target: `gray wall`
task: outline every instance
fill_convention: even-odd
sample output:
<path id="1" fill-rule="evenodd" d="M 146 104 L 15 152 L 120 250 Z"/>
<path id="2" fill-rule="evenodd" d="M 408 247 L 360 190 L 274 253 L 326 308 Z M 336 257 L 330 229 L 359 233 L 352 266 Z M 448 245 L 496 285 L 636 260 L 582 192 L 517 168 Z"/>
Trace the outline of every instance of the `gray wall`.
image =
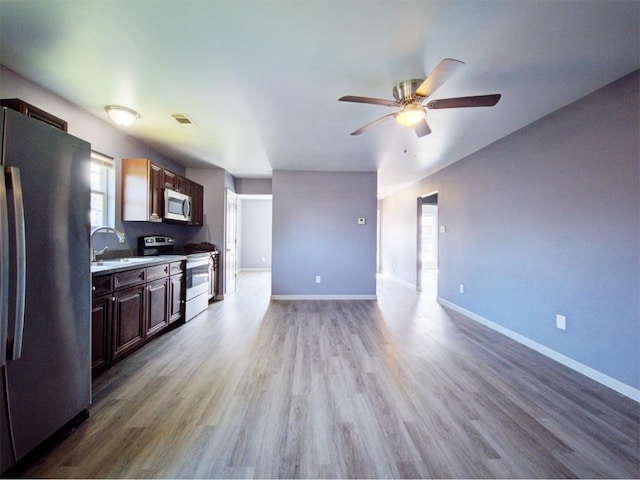
<path id="1" fill-rule="evenodd" d="M 637 71 L 548 116 L 380 202 L 382 230 L 381 248 L 382 270 L 414 284 L 416 259 L 416 197 L 435 191 L 439 193 L 439 223 L 447 228 L 439 237 L 439 297 L 635 389 L 640 386 L 640 320 L 639 299 L 640 293 L 639 76 Z M 566 315 L 568 326 L 565 332 L 556 328 L 556 314 Z M 465 294 L 458 293 L 459 283 L 465 284 Z"/>
<path id="2" fill-rule="evenodd" d="M 279 296 L 374 296 L 376 292 L 376 200 L 377 180 L 375 172 L 364 173 L 273 171 L 273 242 L 272 295 Z M 357 217 L 366 217 L 366 225 L 357 225 Z M 323 283 L 315 284 L 315 275 L 320 275 Z"/>
<path id="3" fill-rule="evenodd" d="M 270 269 L 272 264 L 272 199 L 260 198 L 239 198 L 238 228 L 239 252 L 239 268 L 245 270 Z"/>
<path id="4" fill-rule="evenodd" d="M 203 209 L 204 213 L 204 226 L 194 231 L 187 241 L 194 243 L 207 242 L 215 244 L 220 252 L 218 267 L 219 295 L 223 296 L 226 291 L 225 266 L 225 255 L 226 193 L 226 188 L 235 191 L 235 179 L 226 170 L 216 167 L 210 168 L 187 168 L 186 176 L 204 187 Z"/>
<path id="5" fill-rule="evenodd" d="M 269 178 L 237 178 L 235 182 L 236 186 L 236 193 L 240 194 L 259 195 L 268 195 L 272 193 L 272 180 Z"/>

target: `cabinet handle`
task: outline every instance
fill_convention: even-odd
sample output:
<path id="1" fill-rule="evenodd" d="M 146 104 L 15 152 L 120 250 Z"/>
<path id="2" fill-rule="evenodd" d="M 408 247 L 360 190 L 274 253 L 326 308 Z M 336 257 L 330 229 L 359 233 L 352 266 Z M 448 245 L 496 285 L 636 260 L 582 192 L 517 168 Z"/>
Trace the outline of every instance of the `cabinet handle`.
<path id="1" fill-rule="evenodd" d="M 112 297 L 111 301 L 114 302 L 116 301 L 116 297 Z"/>
<path id="2" fill-rule="evenodd" d="M 96 289 L 96 287 L 94 286 L 92 286 L 92 291 L 95 291 Z"/>

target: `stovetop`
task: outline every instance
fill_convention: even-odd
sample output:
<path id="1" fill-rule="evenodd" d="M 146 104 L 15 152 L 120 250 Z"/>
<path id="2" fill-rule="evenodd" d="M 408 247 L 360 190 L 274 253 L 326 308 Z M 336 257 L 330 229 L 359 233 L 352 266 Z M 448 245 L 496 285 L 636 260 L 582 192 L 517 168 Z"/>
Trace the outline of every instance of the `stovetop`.
<path id="1" fill-rule="evenodd" d="M 138 238 L 138 255 L 142 256 L 165 255 L 177 255 L 175 254 L 185 255 L 191 258 L 208 257 L 212 255 L 218 255 L 219 252 L 215 245 L 205 242 L 196 244 L 190 243 L 183 246 L 175 246 L 175 238 L 168 236 L 158 235 L 152 236 L 144 236 Z"/>

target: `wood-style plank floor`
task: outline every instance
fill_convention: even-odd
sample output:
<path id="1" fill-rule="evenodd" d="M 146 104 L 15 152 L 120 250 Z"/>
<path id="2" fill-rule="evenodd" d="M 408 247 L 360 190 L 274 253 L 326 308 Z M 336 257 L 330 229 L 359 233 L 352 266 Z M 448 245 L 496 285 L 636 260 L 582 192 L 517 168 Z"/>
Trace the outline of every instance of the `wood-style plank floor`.
<path id="1" fill-rule="evenodd" d="M 421 293 L 381 277 L 378 283 L 378 301 L 269 301 L 270 273 L 241 273 L 237 292 L 188 323 L 159 338 L 100 377 L 94 384 L 94 403 L 89 421 L 24 473 L 29 477 L 136 478 L 398 478 L 483 478 L 640 477 L 640 405 L 480 325 L 442 308 L 428 291 Z"/>

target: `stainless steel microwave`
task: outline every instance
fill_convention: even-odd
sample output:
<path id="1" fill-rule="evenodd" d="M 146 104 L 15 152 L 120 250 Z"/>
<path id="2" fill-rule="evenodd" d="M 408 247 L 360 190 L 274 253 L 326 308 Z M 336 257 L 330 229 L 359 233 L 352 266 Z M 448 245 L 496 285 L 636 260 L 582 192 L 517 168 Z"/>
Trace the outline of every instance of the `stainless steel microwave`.
<path id="1" fill-rule="evenodd" d="M 191 219 L 191 204 L 192 200 L 190 196 L 165 187 L 164 192 L 164 221 L 189 222 Z"/>

